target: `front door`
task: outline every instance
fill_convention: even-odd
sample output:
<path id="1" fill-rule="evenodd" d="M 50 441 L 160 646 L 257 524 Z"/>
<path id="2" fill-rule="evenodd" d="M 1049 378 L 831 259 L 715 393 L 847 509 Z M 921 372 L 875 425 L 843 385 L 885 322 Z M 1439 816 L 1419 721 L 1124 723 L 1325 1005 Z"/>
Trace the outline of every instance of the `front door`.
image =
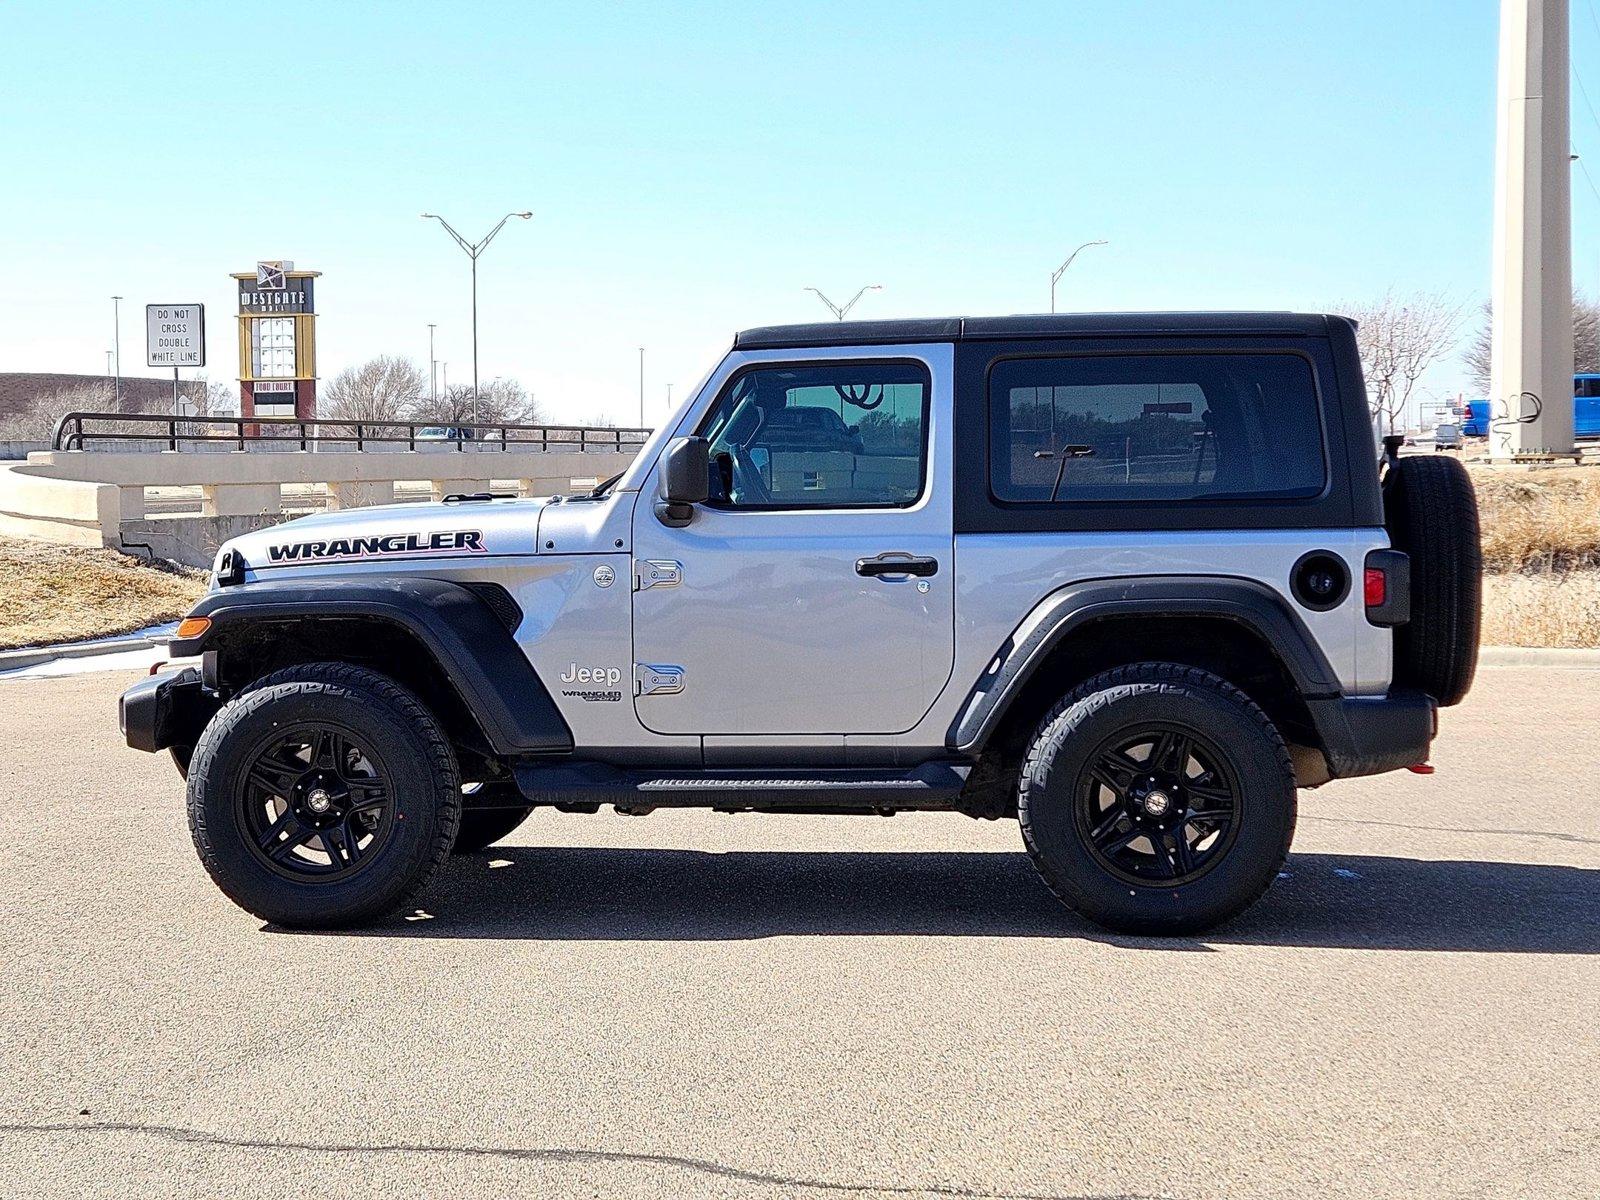
<path id="1" fill-rule="evenodd" d="M 912 729 L 931 706 L 949 679 L 953 658 L 953 545 L 947 429 L 933 414 L 950 411 L 950 396 L 934 396 L 935 381 L 948 388 L 950 347 L 940 346 L 912 355 L 753 361 L 730 375 L 693 429 L 711 442 L 713 493 L 684 528 L 671 528 L 656 517 L 650 493 L 636 507 L 634 629 L 638 677 L 635 700 L 641 724 L 656 732 L 714 735 L 892 734 Z"/>

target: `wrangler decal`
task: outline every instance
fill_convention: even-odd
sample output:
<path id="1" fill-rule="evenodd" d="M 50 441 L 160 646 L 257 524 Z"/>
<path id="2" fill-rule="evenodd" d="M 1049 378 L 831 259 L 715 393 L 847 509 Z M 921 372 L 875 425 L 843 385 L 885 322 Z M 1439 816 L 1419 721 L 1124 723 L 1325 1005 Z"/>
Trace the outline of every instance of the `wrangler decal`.
<path id="1" fill-rule="evenodd" d="M 435 532 L 430 534 L 417 533 L 362 536 L 300 542 L 268 546 L 268 558 L 272 563 L 425 554 L 484 553 L 483 534 L 477 530 Z"/>

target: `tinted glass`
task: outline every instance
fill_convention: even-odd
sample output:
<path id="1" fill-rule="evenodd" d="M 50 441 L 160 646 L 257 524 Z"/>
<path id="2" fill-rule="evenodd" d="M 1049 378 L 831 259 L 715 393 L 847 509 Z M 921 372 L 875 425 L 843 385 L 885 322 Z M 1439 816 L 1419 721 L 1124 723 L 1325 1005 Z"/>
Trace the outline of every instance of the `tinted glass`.
<path id="1" fill-rule="evenodd" d="M 917 364 L 848 363 L 765 367 L 743 372 L 730 383 L 704 425 L 714 465 L 713 501 L 732 508 L 905 506 L 917 500 L 923 485 L 928 381 L 925 370 Z"/>
<path id="2" fill-rule="evenodd" d="M 1307 498 L 1322 492 L 1326 476 L 1317 400 L 1310 363 L 1293 354 L 1149 355 L 1004 360 L 995 364 L 990 377 L 991 477 L 995 498 L 1011 502 L 1148 501 L 1235 497 Z"/>

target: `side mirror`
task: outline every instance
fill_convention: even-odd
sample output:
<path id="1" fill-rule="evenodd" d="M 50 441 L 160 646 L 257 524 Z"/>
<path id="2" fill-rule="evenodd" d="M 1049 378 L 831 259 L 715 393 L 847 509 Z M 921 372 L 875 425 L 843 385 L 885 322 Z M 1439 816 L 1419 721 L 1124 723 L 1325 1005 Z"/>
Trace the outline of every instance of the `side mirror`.
<path id="1" fill-rule="evenodd" d="M 692 519 L 694 505 L 704 502 L 708 498 L 710 477 L 709 444 L 704 437 L 686 437 L 673 440 L 663 454 L 659 476 L 659 500 L 655 507 L 656 516 L 665 524 L 674 527 L 687 526 Z"/>

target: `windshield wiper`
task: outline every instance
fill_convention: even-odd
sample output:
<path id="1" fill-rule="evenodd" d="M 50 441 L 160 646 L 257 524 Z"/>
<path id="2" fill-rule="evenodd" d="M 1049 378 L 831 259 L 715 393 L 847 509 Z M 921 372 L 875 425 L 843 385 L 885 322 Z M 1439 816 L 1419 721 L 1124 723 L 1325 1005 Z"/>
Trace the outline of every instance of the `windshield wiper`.
<path id="1" fill-rule="evenodd" d="M 618 473 L 598 483 L 587 495 L 589 499 L 597 499 L 603 497 L 623 476 L 625 472 Z"/>

